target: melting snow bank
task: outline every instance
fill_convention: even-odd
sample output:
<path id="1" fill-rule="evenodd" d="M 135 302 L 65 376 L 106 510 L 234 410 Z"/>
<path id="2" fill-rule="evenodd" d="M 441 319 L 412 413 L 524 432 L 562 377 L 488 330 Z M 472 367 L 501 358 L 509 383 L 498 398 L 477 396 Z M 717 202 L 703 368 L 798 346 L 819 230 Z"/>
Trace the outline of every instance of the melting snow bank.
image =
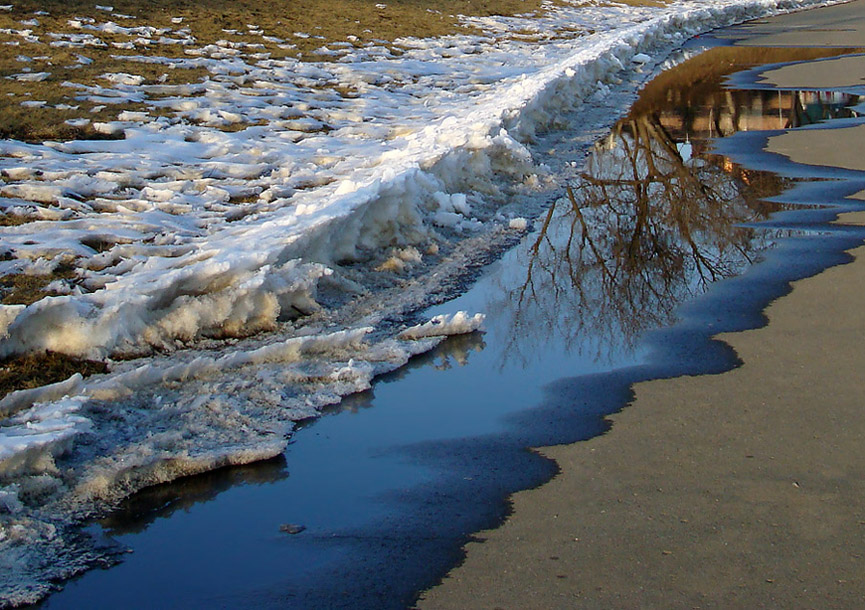
<path id="1" fill-rule="evenodd" d="M 83 381 L 78 375 L 64 386 L 76 395 L 38 402 L 58 393 L 58 387 L 46 388 L 43 397 L 33 391 L 12 396 L 21 408 L 25 400 L 38 401 L 5 420 L 0 428 L 0 478 L 7 483 L 0 488 L 0 597 L 7 603 L 34 602 L 48 592 L 51 582 L 66 578 L 93 563 L 97 556 L 86 540 L 75 534 L 72 525 L 146 486 L 231 465 L 247 463 L 276 456 L 284 450 L 294 422 L 316 416 L 323 407 L 338 402 L 344 395 L 368 389 L 374 377 L 401 367 L 414 355 L 430 350 L 449 335 L 477 331 L 484 316 L 460 313 L 404 330 L 400 338 L 369 339 L 370 327 L 292 338 L 249 350 L 235 349 L 213 356 L 190 355 L 189 360 L 154 362 Z"/>
<path id="2" fill-rule="evenodd" d="M 533 210 L 519 207 L 545 174 L 528 147 L 536 131 L 552 127 L 586 103 L 599 103 L 616 85 L 697 32 L 809 3 L 723 0 L 718 2 L 680 2 L 658 7 L 562 6 L 541 17 L 477 20 L 486 35 L 430 41 L 404 40 L 405 54 L 387 59 L 358 50 L 333 63 L 224 59 L 198 54 L 187 60 L 212 72 L 203 84 L 181 88 L 141 89 L 177 112 L 177 119 L 122 123 L 125 140 L 30 144 L 0 141 L 0 207 L 39 221 L 1 228 L 0 274 L 49 272 L 61 265 L 75 267 L 76 279 L 55 281 L 56 295 L 27 306 L 0 306 L 0 357 L 46 349 L 93 357 L 163 353 L 140 361 L 113 363 L 111 374 L 9 395 L 0 404 L 0 601 L 13 605 L 39 599 L 56 582 L 92 565 L 103 555 L 75 528 L 84 517 L 104 511 L 141 487 L 224 466 L 268 458 L 280 453 L 295 422 L 309 417 L 438 343 L 444 335 L 477 330 L 483 317 L 460 314 L 401 331 L 387 328 L 406 311 L 405 301 L 383 302 L 369 324 L 346 303 L 355 295 L 435 290 L 417 277 L 453 274 L 453 254 L 467 242 L 487 249 L 502 233 L 524 231 Z M 233 132 L 218 127 L 243 118 L 270 123 Z M 138 91 L 117 78 L 112 94 L 129 96 Z M 325 89 L 341 85 L 355 89 L 359 96 L 330 95 Z M 281 332 L 239 341 L 234 338 L 274 328 Z M 286 321 L 299 315 L 318 321 L 293 326 Z"/>

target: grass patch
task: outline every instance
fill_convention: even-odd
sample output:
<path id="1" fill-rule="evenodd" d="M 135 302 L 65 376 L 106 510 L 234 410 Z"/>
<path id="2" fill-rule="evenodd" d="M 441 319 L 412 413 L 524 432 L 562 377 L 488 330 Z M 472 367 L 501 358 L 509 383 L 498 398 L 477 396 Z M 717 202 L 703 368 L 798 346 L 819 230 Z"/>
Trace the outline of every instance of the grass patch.
<path id="1" fill-rule="evenodd" d="M 21 215 L 8 213 L 0 213 L 0 226 L 20 226 L 31 221 L 26 217 Z"/>
<path id="2" fill-rule="evenodd" d="M 402 52 L 393 42 L 402 37 L 428 37 L 467 32 L 456 15 L 512 15 L 541 11 L 541 0 L 364 0 L 120 0 L 112 3 L 113 12 L 96 9 L 96 2 L 49 0 L 16 0 L 12 10 L 0 13 L 0 138 L 34 141 L 109 138 L 92 124 L 116 120 L 121 111 L 145 109 L 145 105 L 126 102 L 111 104 L 77 99 L 83 92 L 63 83 L 74 83 L 89 86 L 110 86 L 101 75 L 121 72 L 143 77 L 141 85 L 198 83 L 209 74 L 204 68 L 185 69 L 135 61 L 130 56 L 191 58 L 196 49 L 220 42 L 254 63 L 256 54 L 276 59 L 290 57 L 318 59 L 317 49 L 336 42 L 358 46 L 371 43 L 388 45 L 395 54 Z M 117 25 L 109 33 L 91 28 L 109 22 Z M 151 116 L 170 115 L 172 110 L 147 108 Z M 145 34 L 142 28 L 158 28 Z M 85 46 L 67 47 L 69 43 Z"/>
<path id="3" fill-rule="evenodd" d="M 7 305 L 29 305 L 53 294 L 45 288 L 52 282 L 59 279 L 70 279 L 76 275 L 71 267 L 64 267 L 58 269 L 55 273 L 47 275 L 36 275 L 14 274 L 0 277 L 0 303 Z"/>
<path id="4" fill-rule="evenodd" d="M 16 47 L 0 46 L 0 137 L 30 142 L 39 142 L 47 140 L 102 139 L 122 137 L 101 132 L 94 127 L 95 123 L 117 120 L 120 113 L 126 111 L 146 111 L 153 117 L 169 115 L 171 110 L 152 107 L 142 102 L 126 101 L 115 104 L 99 103 L 80 99 L 84 93 L 80 88 L 67 85 L 73 83 L 88 86 L 111 86 L 101 75 L 122 72 L 144 78 L 142 85 L 170 85 L 196 83 L 208 75 L 205 69 L 168 69 L 165 65 L 143 63 L 109 57 L 101 57 L 87 65 L 76 64 L 77 60 L 68 50 L 56 51 L 52 49 L 50 55 L 39 55 L 47 50 L 31 45 Z M 48 73 L 44 80 L 33 82 L 17 80 L 22 75 L 27 76 L 26 68 L 33 73 Z M 89 124 L 77 126 L 66 122 L 88 118 Z M 20 62 L 19 57 L 37 57 L 28 62 Z M 9 49 L 17 49 L 15 57 L 9 57 Z"/>
<path id="5" fill-rule="evenodd" d="M 63 381 L 76 373 L 80 373 L 85 376 L 109 372 L 106 364 L 102 362 L 81 359 L 53 352 L 46 352 L 41 354 L 23 356 L 0 360 L 0 398 L 15 390 L 29 389 Z"/>
<path id="6" fill-rule="evenodd" d="M 252 26 L 262 29 L 266 35 L 284 38 L 296 44 L 301 52 L 320 46 L 321 38 L 311 40 L 293 37 L 295 32 L 307 33 L 331 41 L 341 41 L 351 34 L 363 41 L 376 39 L 390 41 L 403 36 L 439 36 L 461 31 L 457 15 L 481 16 L 522 14 L 541 10 L 541 0 L 376 0 L 153 0 L 143 3 L 138 0 L 120 0 L 110 3 L 117 13 L 138 17 L 136 21 L 118 19 L 109 13 L 93 10 L 96 3 L 56 0 L 17 0 L 10 16 L 45 11 L 51 14 L 42 18 L 56 27 L 75 17 L 91 17 L 106 20 L 112 19 L 124 26 L 135 24 L 171 28 L 173 32 L 185 29 L 201 41 L 214 41 L 226 37 L 224 30 L 237 30 L 234 40 L 246 42 L 262 42 L 261 37 L 250 33 Z M 178 24 L 171 20 L 179 18 L 184 20 Z"/>

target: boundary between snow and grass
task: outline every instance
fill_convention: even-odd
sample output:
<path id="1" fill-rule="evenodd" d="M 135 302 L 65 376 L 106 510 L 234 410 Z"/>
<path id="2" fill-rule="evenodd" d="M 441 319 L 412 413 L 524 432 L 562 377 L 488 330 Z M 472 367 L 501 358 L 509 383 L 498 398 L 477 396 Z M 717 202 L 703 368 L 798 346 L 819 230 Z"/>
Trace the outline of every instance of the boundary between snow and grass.
<path id="1" fill-rule="evenodd" d="M 573 44 L 580 49 L 560 62 L 494 88 L 474 105 L 403 138 L 401 145 L 382 155 L 377 166 L 358 172 L 359 176 L 296 195 L 293 205 L 247 225 L 227 227 L 199 241 L 194 251 L 174 259 L 153 258 L 94 293 L 45 298 L 29 306 L 0 312 L 0 357 L 49 350 L 97 360 L 109 355 L 142 354 L 152 349 L 172 349 L 178 339 L 186 341 L 209 335 L 245 334 L 273 327 L 281 311 L 314 309 L 317 280 L 331 273 L 326 264 L 356 257 L 359 249 L 420 243 L 429 237 L 428 222 L 442 200 L 489 185 L 498 173 L 520 178 L 532 171 L 532 156 L 522 143 L 530 140 L 536 130 L 555 125 L 558 114 L 574 109 L 591 96 L 603 96 L 622 70 L 640 67 L 654 50 L 665 52 L 694 34 L 760 16 L 832 3 L 784 0 L 755 0 L 710 8 L 690 2 L 669 5 L 664 14 L 627 27 L 580 38 Z M 252 249 L 238 244 L 256 244 Z"/>

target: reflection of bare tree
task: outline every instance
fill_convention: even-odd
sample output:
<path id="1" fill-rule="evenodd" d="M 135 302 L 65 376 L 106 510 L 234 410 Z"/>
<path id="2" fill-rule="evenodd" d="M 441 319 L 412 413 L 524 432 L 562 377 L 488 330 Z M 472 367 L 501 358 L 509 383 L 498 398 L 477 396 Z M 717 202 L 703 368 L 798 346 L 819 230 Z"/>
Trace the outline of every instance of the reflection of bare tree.
<path id="1" fill-rule="evenodd" d="M 646 329 L 670 323 L 675 309 L 683 300 L 704 291 L 709 283 L 737 273 L 768 245 L 768 238 L 740 225 L 767 216 L 769 207 L 750 186 L 755 175 L 717 159 L 690 158 L 689 145 L 677 145 L 652 114 L 622 121 L 606 141 L 596 148 L 579 180 L 567 189 L 567 194 L 550 209 L 536 240 L 529 249 L 525 282 L 507 293 L 506 306 L 513 311 L 511 325 L 514 330 L 508 353 L 526 355 L 526 342 L 530 337 L 542 344 L 556 336 L 564 338 L 568 347 L 594 350 L 594 357 L 603 358 L 619 347 L 631 349 L 637 336 Z M 777 179 L 768 181 L 777 188 Z"/>

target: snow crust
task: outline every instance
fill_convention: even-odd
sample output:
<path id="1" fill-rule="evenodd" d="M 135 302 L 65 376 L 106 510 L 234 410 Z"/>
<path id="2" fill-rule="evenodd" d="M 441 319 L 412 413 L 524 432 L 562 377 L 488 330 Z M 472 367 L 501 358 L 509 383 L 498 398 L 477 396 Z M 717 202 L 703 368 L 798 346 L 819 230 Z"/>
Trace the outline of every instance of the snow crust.
<path id="1" fill-rule="evenodd" d="M 184 44 L 186 58 L 159 57 L 157 46 L 134 60 L 166 67 L 204 67 L 210 77 L 189 85 L 145 85 L 131 72 L 105 74 L 97 87 L 66 82 L 81 99 L 103 104 L 139 103 L 171 113 L 157 118 L 147 112 L 127 112 L 97 128 L 122 139 L 34 144 L 0 140 L 0 210 L 32 221 L 0 228 L 0 274 L 48 274 L 62 265 L 75 268 L 75 278 L 52 283 L 56 294 L 26 306 L 0 306 L 0 357 L 50 350 L 93 358 L 141 357 L 110 363 L 111 373 L 11 394 L 0 401 L 0 597 L 9 604 L 39 600 L 55 582 L 90 566 L 100 555 L 74 532 L 81 519 L 104 510 L 142 487 L 223 466 L 268 458 L 281 453 L 295 422 L 307 418 L 441 342 L 443 335 L 479 330 L 484 317 L 463 312 L 409 328 L 385 324 L 390 305 L 370 322 L 334 314 L 347 302 L 414 278 L 420 271 L 442 263 L 461 243 L 526 229 L 532 214 L 507 206 L 515 190 L 532 191 L 549 178 L 530 148 L 537 132 L 557 127 L 585 103 L 603 101 L 625 76 L 650 69 L 686 37 L 723 25 L 816 3 L 788 0 L 716 0 L 641 7 L 571 2 L 534 16 L 469 18 L 484 34 L 398 41 L 405 52 L 397 56 L 383 46 L 330 46 L 328 61 L 275 60 L 229 40 L 201 46 L 184 31 L 116 25 L 109 6 L 69 24 L 76 32 L 53 34 L 45 44 L 87 52 L 102 32 L 136 36 L 128 48 Z M 32 29 L 6 33 L 31 40 Z M 42 79 L 38 73 L 22 72 L 23 79 Z M 406 292 L 426 289 L 406 283 Z"/>

